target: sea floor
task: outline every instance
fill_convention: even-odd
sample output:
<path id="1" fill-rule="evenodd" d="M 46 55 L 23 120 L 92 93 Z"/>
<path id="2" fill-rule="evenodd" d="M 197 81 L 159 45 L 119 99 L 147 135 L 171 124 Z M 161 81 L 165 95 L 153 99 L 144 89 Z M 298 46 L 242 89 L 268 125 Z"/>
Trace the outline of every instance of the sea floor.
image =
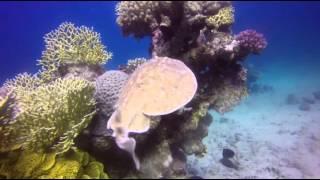
<path id="1" fill-rule="evenodd" d="M 298 98 L 307 97 L 314 99 L 312 93 L 317 90 L 320 90 L 319 72 L 315 71 L 307 73 L 303 73 L 303 66 L 300 70 L 295 69 L 290 72 L 290 68 L 285 72 L 278 71 L 279 66 L 265 69 L 265 73 L 258 82 L 274 86 L 274 91 L 268 93 L 251 95 L 232 111 L 222 115 L 212 111 L 210 112 L 214 119 L 209 130 L 209 135 L 203 140 L 207 147 L 207 154 L 202 158 L 192 156 L 188 157 L 188 168 L 191 175 L 196 175 L 205 178 L 320 178 L 320 100 L 316 100 L 315 104 L 311 104 L 310 110 L 304 111 L 299 109 L 299 104 L 292 105 L 286 103 L 287 96 L 291 93 L 295 94 Z M 231 160 L 236 164 L 238 168 L 231 168 L 224 166 L 221 162 L 223 148 L 229 148 L 235 152 L 235 157 Z"/>

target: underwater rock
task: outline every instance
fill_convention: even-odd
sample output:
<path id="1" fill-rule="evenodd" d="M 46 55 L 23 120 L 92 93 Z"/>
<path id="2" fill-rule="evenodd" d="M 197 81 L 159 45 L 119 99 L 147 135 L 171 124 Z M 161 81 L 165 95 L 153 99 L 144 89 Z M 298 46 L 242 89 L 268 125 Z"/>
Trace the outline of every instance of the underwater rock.
<path id="1" fill-rule="evenodd" d="M 315 104 L 315 100 L 312 99 L 308 97 L 303 97 L 302 100 L 304 103 L 313 104 Z"/>
<path id="2" fill-rule="evenodd" d="M 313 93 L 314 97 L 318 100 L 320 100 L 320 91 L 317 91 Z"/>
<path id="3" fill-rule="evenodd" d="M 310 111 L 311 107 L 309 103 L 303 102 L 299 105 L 299 109 L 303 111 Z"/>
<path id="4" fill-rule="evenodd" d="M 236 169 L 237 171 L 239 167 L 237 165 L 232 159 L 224 158 L 223 157 L 220 161 L 220 163 L 221 163 L 225 166 L 229 168 Z"/>
<path id="5" fill-rule="evenodd" d="M 224 148 L 222 154 L 223 158 L 221 160 L 220 158 L 220 163 L 221 163 L 225 166 L 229 168 L 232 168 L 238 170 L 239 163 L 237 161 L 235 157 L 235 152 L 233 150 L 226 148 Z"/>
<path id="6" fill-rule="evenodd" d="M 286 104 L 290 105 L 294 105 L 299 104 L 300 101 L 299 100 L 296 96 L 297 95 L 291 94 L 289 94 L 286 99 Z"/>
<path id="7" fill-rule="evenodd" d="M 230 150 L 232 149 L 224 148 L 223 151 L 223 158 L 233 158 L 235 154 L 234 151 Z"/>
<path id="8" fill-rule="evenodd" d="M 155 146 L 151 147 L 146 151 L 144 151 L 145 156 L 142 157 L 141 162 L 141 168 L 138 177 L 141 178 L 159 178 L 180 177 L 184 177 L 186 174 L 186 158 L 183 152 L 171 147 L 170 146 L 169 142 L 165 140 L 166 141 L 163 141 L 159 144 Z"/>

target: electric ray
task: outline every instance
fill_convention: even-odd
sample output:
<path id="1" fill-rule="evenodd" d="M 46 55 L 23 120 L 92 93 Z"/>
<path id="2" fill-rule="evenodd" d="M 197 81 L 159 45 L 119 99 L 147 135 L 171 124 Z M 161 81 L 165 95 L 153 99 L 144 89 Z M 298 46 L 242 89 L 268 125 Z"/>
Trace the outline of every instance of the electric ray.
<path id="1" fill-rule="evenodd" d="M 137 170 L 141 167 L 138 159 L 135 154 L 135 147 L 136 143 L 134 139 L 129 137 L 129 133 L 142 133 L 147 131 L 150 127 L 150 116 L 158 116 L 172 113 L 184 106 L 192 99 L 196 92 L 197 88 L 197 81 L 194 74 L 182 61 L 166 57 L 155 57 L 142 65 L 130 76 L 130 77 L 126 84 L 123 88 L 115 108 L 116 109 L 110 118 L 107 125 L 108 129 L 112 129 L 117 144 L 120 148 L 129 152 L 134 160 Z"/>

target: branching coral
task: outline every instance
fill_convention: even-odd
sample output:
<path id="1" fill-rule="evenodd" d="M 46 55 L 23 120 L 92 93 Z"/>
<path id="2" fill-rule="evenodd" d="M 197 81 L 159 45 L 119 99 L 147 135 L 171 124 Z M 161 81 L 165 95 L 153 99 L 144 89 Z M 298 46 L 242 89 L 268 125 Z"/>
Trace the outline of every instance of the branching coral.
<path id="1" fill-rule="evenodd" d="M 239 41 L 240 46 L 246 53 L 246 54 L 250 53 L 259 54 L 262 50 L 266 48 L 267 44 L 267 42 L 263 35 L 264 34 L 259 33 L 254 30 L 250 29 L 243 31 L 236 35 L 236 40 Z"/>
<path id="2" fill-rule="evenodd" d="M 59 79 L 48 85 L 41 85 L 33 90 L 28 89 L 23 86 L 16 86 L 14 89 L 16 106 L 20 111 L 14 121 L 1 127 L 0 132 L 0 143 L 1 147 L 7 147 L 3 151 L 15 149 L 19 147 L 23 147 L 23 149 L 30 149 L 39 151 L 51 149 L 61 153 L 66 151 L 73 145 L 73 140 L 83 128 L 87 126 L 95 112 L 94 109 L 95 102 L 93 98 L 94 88 L 90 83 L 81 79 L 72 78 L 68 79 Z"/>
<path id="3" fill-rule="evenodd" d="M 228 7 L 223 8 L 219 10 L 218 14 L 211 16 L 206 19 L 206 23 L 211 27 L 218 28 L 222 26 L 223 25 L 229 25 L 234 23 L 234 8 L 232 6 L 228 6 Z"/>
<path id="4" fill-rule="evenodd" d="M 46 178 L 44 179 L 73 179 L 78 178 L 85 179 L 89 178 L 102 179 L 108 179 L 107 173 L 104 173 L 104 168 L 102 164 L 94 159 L 87 153 L 80 150 L 76 148 L 74 148 L 63 154 L 59 155 L 55 153 L 37 153 L 29 151 L 17 151 L 11 152 L 3 156 L 0 160 L 0 176 L 8 179 L 25 178 L 31 179 L 35 178 L 40 179 Z"/>
<path id="5" fill-rule="evenodd" d="M 135 37 L 142 37 L 151 34 L 153 30 L 157 27 L 161 25 L 170 26 L 171 22 L 167 15 L 173 13 L 172 5 L 172 1 L 122 1 L 117 4 L 116 8 L 117 20 L 118 25 L 121 26 L 123 31 L 125 35 L 134 34 Z"/>
<path id="6" fill-rule="evenodd" d="M 45 35 L 44 40 L 45 38 L 46 49 L 43 51 L 41 59 L 38 63 L 42 66 L 42 70 L 40 74 L 43 79 L 47 80 L 47 79 L 51 80 L 54 76 L 58 76 L 57 74 L 60 67 L 65 65 L 72 64 L 100 65 L 104 65 L 112 57 L 112 53 L 105 51 L 106 47 L 101 42 L 100 34 L 94 31 L 93 32 L 93 28 L 89 28 L 85 26 L 76 27 L 75 25 L 69 22 L 64 22 L 55 30 Z"/>
<path id="7" fill-rule="evenodd" d="M 41 82 L 41 81 L 37 76 L 26 73 L 23 73 L 19 74 L 13 79 L 8 80 L 5 82 L 3 87 L 7 89 L 7 91 L 13 90 L 11 91 L 16 91 L 20 89 L 22 89 L 26 91 L 31 91 L 35 89 L 39 86 L 40 86 Z"/>

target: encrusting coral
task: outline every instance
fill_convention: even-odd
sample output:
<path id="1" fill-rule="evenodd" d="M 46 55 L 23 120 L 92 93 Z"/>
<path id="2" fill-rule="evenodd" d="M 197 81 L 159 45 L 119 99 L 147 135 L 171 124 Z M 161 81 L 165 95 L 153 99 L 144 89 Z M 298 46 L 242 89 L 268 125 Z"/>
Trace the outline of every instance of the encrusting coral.
<path id="1" fill-rule="evenodd" d="M 218 28 L 222 26 L 223 25 L 229 25 L 234 23 L 234 8 L 231 6 L 220 9 L 219 12 L 215 15 L 211 16 L 206 19 L 206 23 L 211 27 Z"/>
<path id="2" fill-rule="evenodd" d="M 87 153 L 81 150 L 76 148 L 72 148 L 67 152 L 63 154 L 57 154 L 53 152 L 49 153 L 41 152 L 43 153 L 37 153 L 30 151 L 13 151 L 6 154 L 1 154 L 0 165 L 0 178 L 13 179 L 21 178 L 24 179 L 73 179 L 77 178 L 84 179 L 109 179 L 108 175 L 104 171 L 104 165 L 97 161 Z"/>
<path id="3" fill-rule="evenodd" d="M 60 153 L 67 151 L 73 144 L 73 139 L 77 136 L 79 132 L 87 126 L 95 112 L 94 108 L 95 102 L 93 98 L 94 90 L 94 86 L 85 80 L 76 78 L 62 79 L 58 79 L 50 84 L 46 85 L 41 85 L 30 91 L 30 84 L 19 84 L 19 77 L 17 80 L 13 80 L 11 84 L 16 84 L 13 89 L 15 106 L 20 110 L 13 121 L 0 127 L 0 143 L 1 151 L 13 150 L 20 147 L 24 149 L 30 149 L 38 151 L 46 149 L 54 150 Z"/>
<path id="4" fill-rule="evenodd" d="M 94 31 L 93 32 L 93 28 L 89 28 L 85 26 L 76 27 L 73 23 L 68 22 L 64 22 L 55 30 L 45 35 L 44 37 L 46 46 L 45 51 L 43 51 L 42 56 L 38 63 L 42 66 L 42 70 L 40 74 L 41 78 L 47 81 L 63 76 L 69 72 L 63 72 L 68 70 L 73 64 L 77 67 L 84 67 L 91 67 L 92 71 L 96 71 L 100 65 L 104 65 L 107 61 L 111 59 L 112 53 L 106 51 L 106 47 L 101 42 L 100 34 Z"/>

